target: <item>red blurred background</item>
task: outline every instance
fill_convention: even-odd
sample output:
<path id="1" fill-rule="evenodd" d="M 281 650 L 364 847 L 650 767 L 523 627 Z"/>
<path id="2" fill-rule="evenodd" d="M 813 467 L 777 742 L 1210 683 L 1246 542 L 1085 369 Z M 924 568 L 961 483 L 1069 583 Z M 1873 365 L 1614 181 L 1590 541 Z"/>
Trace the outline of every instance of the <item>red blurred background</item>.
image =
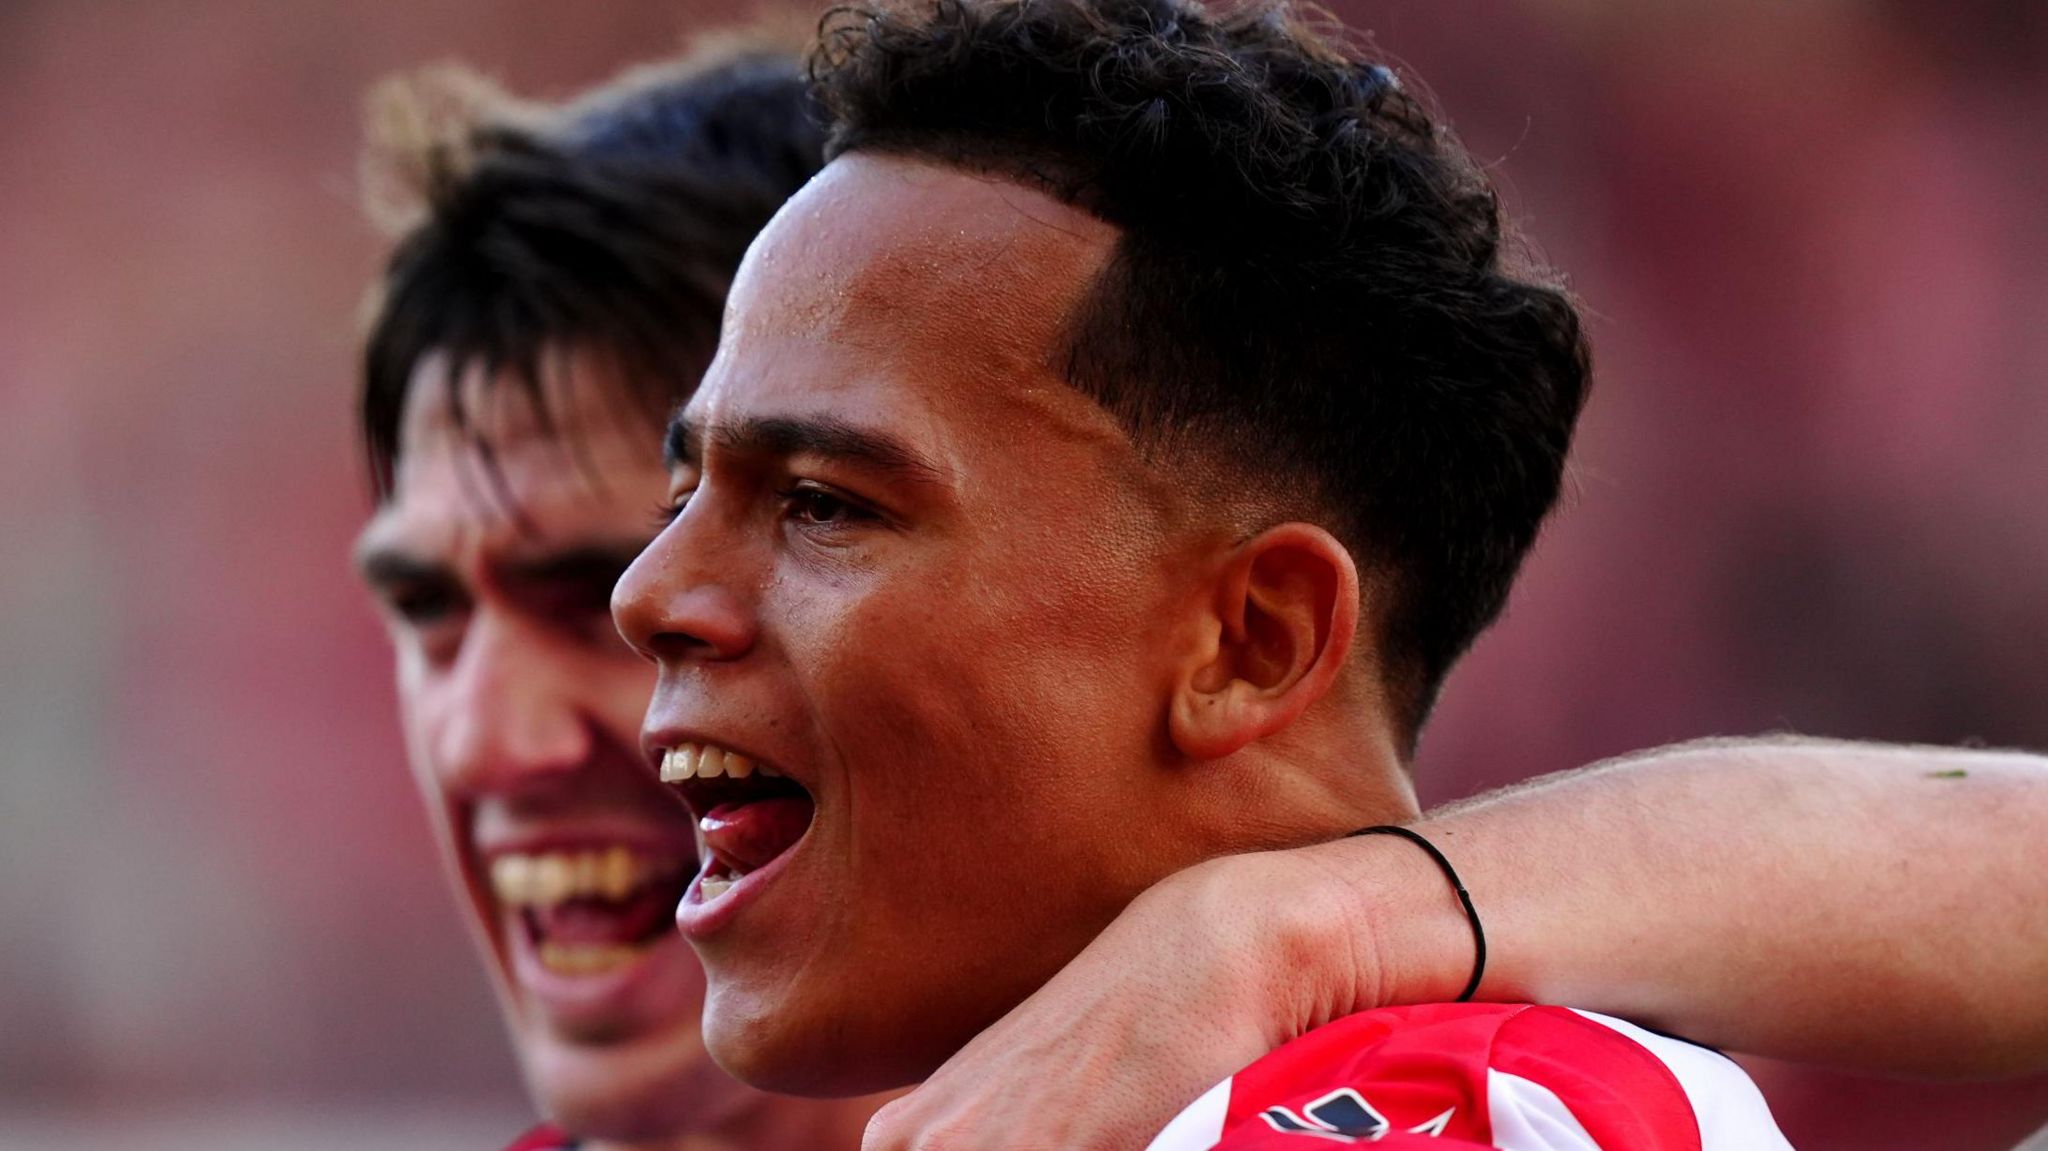
<path id="1" fill-rule="evenodd" d="M 401 757 L 382 641 L 344 560 L 367 503 L 350 427 L 356 312 L 382 251 L 354 201 L 361 93 L 381 73 L 456 56 L 533 95 L 564 95 L 734 13 L 732 5 L 656 3 L 14 0 L 0 7 L 0 937 L 0 1146 L 479 1146 L 517 1126 L 525 1112 L 487 993 L 443 892 Z M 1593 313 L 1599 375 L 1564 513 L 1535 556 L 1507 618 L 1455 678 L 1423 750 L 1420 779 L 1433 800 L 1688 736 L 1769 731 L 2048 748 L 2048 146 L 2048 7 L 2032 0 L 1587 3 L 1583 0 L 1390 1 L 1336 6 L 1434 92 L 1549 257 L 1567 270 Z"/>

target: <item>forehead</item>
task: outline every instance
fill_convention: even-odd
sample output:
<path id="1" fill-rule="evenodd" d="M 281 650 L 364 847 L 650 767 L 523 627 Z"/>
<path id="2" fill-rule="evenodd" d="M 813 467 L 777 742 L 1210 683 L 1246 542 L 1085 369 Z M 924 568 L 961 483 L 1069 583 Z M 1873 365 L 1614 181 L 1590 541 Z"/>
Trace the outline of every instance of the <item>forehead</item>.
<path id="1" fill-rule="evenodd" d="M 1058 406 L 1087 401 L 1063 385 L 1057 360 L 1065 321 L 1109 259 L 1119 234 L 1112 225 L 1017 183 L 914 160 L 856 153 L 835 160 L 777 215 L 752 248 L 732 290 L 718 362 L 691 406 L 693 418 L 715 422 L 721 406 L 773 396 L 794 401 L 796 391 L 844 401 L 853 390 L 874 402 L 876 382 L 909 387 L 928 405 L 950 400 L 1006 404 L 1035 397 Z"/>
<path id="2" fill-rule="evenodd" d="M 441 356 L 426 357 L 414 371 L 401 425 L 392 493 L 365 530 L 362 548 L 389 542 L 416 552 L 534 548 L 552 538 L 618 534 L 626 527 L 644 534 L 651 491 L 665 482 L 659 456 L 657 424 L 600 358 L 567 353 L 549 358 L 542 374 L 539 403 L 520 382 L 473 366 L 451 379 Z"/>

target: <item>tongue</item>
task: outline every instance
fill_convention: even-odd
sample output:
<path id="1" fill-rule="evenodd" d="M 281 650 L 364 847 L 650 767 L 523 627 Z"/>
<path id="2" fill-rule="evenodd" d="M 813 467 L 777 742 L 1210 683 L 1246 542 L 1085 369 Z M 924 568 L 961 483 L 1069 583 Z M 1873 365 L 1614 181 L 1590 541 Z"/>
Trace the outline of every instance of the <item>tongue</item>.
<path id="1" fill-rule="evenodd" d="M 813 803 L 807 796 L 781 796 L 740 804 L 720 804 L 700 820 L 699 829 L 707 849 L 732 871 L 744 874 L 765 865 L 793 845 L 805 832 L 813 815 Z"/>
<path id="2" fill-rule="evenodd" d="M 565 943 L 602 944 L 633 944 L 655 935 L 671 923 L 676 898 L 672 890 L 645 890 L 624 901 L 617 902 L 595 899 L 575 899 L 547 908 L 531 908 L 526 912 L 539 938 Z"/>

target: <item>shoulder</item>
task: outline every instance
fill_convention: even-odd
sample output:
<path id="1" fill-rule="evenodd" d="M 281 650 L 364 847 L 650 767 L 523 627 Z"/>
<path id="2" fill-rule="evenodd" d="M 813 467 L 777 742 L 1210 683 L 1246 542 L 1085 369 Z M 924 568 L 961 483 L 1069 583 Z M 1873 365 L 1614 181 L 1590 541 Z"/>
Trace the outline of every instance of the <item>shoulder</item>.
<path id="1" fill-rule="evenodd" d="M 1561 1008 L 1495 1004 L 1444 1004 L 1374 1010 L 1341 1019 L 1288 1044 L 1204 1094 L 1155 1140 L 1148 1151 L 1304 1151 L 1317 1143 L 1352 1142 L 1434 1149 L 1485 1147 L 1525 1151 L 1787 1151 L 1761 1095 L 1740 1068 L 1718 1053 L 1605 1017 Z"/>

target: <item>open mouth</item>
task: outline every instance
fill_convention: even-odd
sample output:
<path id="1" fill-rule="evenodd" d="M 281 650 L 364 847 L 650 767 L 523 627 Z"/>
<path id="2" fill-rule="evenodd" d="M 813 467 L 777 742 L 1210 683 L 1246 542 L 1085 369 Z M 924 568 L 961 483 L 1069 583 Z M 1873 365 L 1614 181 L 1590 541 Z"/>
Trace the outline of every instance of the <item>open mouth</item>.
<path id="1" fill-rule="evenodd" d="M 791 848 L 807 831 L 816 808 L 808 790 L 767 765 L 714 745 L 686 743 L 662 751 L 659 778 L 677 789 L 695 817 L 707 855 L 698 884 L 698 899 L 707 903 L 717 899 L 748 874 L 763 867 Z"/>
<path id="2" fill-rule="evenodd" d="M 686 857 L 653 854 L 622 845 L 579 849 L 498 853 L 489 860 L 489 883 L 495 898 L 545 969 L 556 974 L 578 976 L 602 974 L 631 962 L 671 931 L 673 910 L 694 873 L 694 862 Z"/>

